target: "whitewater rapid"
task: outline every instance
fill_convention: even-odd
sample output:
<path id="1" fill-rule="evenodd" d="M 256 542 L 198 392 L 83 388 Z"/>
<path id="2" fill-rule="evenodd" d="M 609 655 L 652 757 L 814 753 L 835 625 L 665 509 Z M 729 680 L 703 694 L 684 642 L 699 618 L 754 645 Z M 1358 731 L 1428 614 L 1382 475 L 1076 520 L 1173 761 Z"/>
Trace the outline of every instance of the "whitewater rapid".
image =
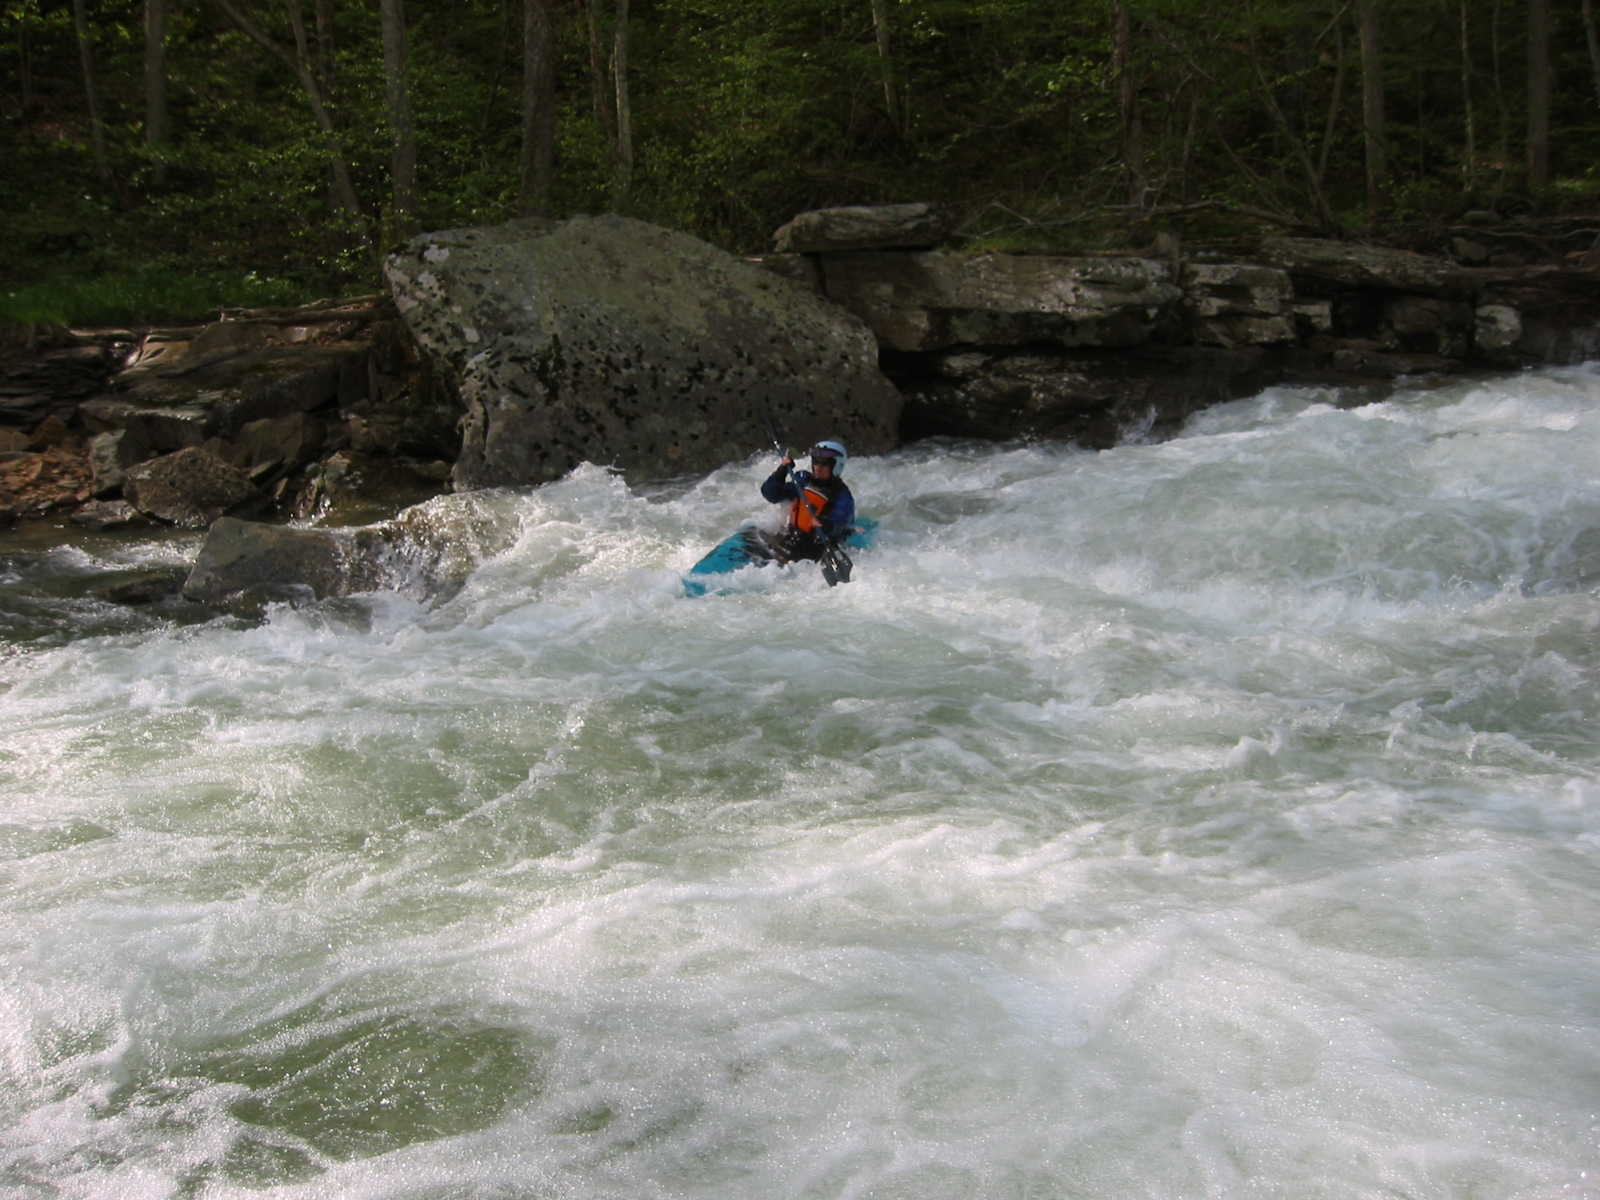
<path id="1" fill-rule="evenodd" d="M 193 554 L 183 538 L 11 554 L 0 567 L 0 932 L 0 1193 L 22 1197 L 1161 1197 L 1584 1197 L 1600 1187 L 1600 371 L 1593 365 L 1424 387 L 1361 406 L 1331 389 L 1280 389 L 1200 414 L 1176 439 L 1094 453 L 1059 444 L 925 443 L 849 466 L 859 506 L 881 523 L 850 584 L 829 590 L 811 566 L 741 572 L 726 594 L 685 599 L 681 573 L 739 522 L 761 514 L 762 458 L 648 489 L 592 465 L 536 490 L 440 498 L 439 520 L 501 529 L 505 541 L 447 598 L 395 590 L 241 620 L 144 618 L 58 584 L 63 575 Z"/>

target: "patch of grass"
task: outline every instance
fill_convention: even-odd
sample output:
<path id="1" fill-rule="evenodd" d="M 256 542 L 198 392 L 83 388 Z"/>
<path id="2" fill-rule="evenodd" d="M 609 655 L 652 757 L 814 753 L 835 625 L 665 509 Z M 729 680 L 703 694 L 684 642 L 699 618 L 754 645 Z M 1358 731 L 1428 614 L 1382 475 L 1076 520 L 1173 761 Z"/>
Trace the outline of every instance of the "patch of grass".
<path id="1" fill-rule="evenodd" d="M 1552 183 L 1551 188 L 1552 195 L 1559 205 L 1570 208 L 1588 208 L 1600 201 L 1600 176 L 1592 166 L 1585 176 L 1558 179 Z"/>
<path id="2" fill-rule="evenodd" d="M 266 278 L 254 272 L 235 274 L 198 274 L 165 267 L 147 267 L 85 279 L 68 278 L 22 285 L 0 291 L 0 325 L 35 329 L 86 326 L 198 321 L 214 317 L 221 307 L 257 307 L 298 304 L 315 298 L 304 285 L 295 281 Z"/>

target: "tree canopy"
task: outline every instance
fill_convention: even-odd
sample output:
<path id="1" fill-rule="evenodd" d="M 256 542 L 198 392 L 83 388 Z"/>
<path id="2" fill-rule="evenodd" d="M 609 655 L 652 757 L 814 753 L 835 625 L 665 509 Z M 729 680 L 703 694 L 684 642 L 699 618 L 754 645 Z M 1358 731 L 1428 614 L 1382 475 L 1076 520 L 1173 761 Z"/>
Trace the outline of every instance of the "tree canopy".
<path id="1" fill-rule="evenodd" d="M 362 0 L 5 0 L 0 76 L 6 162 L 0 197 L 11 238 L 7 281 L 113 271 L 129 263 L 212 266 L 329 286 L 371 284 L 379 253 L 412 230 L 613 209 L 687 231 L 739 252 L 765 250 L 775 227 L 807 207 L 916 200 L 945 202 L 969 236 L 1021 247 L 1070 244 L 1096 213 L 1155 223 L 1186 213 L 1238 214 L 1328 233 L 1365 231 L 1403 220 L 1447 220 L 1470 208 L 1543 209 L 1589 204 L 1600 186 L 1600 49 L 1591 2 L 1551 5 L 1548 0 L 1254 0 L 1224 7 L 1187 0 L 467 0 L 448 5 Z"/>

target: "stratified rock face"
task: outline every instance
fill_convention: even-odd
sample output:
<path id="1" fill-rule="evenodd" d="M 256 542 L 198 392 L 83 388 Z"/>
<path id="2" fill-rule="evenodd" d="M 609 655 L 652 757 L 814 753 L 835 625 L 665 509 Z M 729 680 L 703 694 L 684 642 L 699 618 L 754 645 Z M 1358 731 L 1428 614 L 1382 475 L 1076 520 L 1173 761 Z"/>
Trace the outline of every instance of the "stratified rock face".
<path id="1" fill-rule="evenodd" d="M 1263 239 L 1260 253 L 1267 264 L 1282 268 L 1295 278 L 1349 286 L 1372 286 L 1422 295 L 1458 296 L 1470 288 L 1460 269 L 1448 261 L 1394 248 L 1320 239 L 1279 237 Z"/>
<path id="2" fill-rule="evenodd" d="M 688 236 L 618 216 L 552 222 L 526 220 L 495 227 L 423 235 L 386 261 L 385 272 L 402 317 L 460 396 L 465 408 L 462 448 L 452 476 L 456 489 L 535 484 L 558 478 L 583 461 L 616 466 L 643 480 L 703 470 L 769 444 L 767 411 L 796 439 L 840 436 L 855 453 L 881 452 L 895 445 L 901 398 L 877 369 L 877 346 L 864 323 L 800 287 Z"/>
<path id="3" fill-rule="evenodd" d="M 984 254 L 864 252 L 824 258 L 824 285 L 830 298 L 864 318 L 885 348 L 902 352 L 934 351 L 959 346 L 1050 344 L 1062 347 L 1126 347 L 1148 342 L 1160 321 L 1169 316 L 1183 294 L 1165 263 L 1139 258 L 1078 258 Z"/>
<path id="4" fill-rule="evenodd" d="M 1293 341 L 1297 331 L 1293 288 L 1286 271 L 1247 263 L 1185 263 L 1180 274 L 1194 339 L 1201 344 L 1226 346 L 1275 344 Z"/>

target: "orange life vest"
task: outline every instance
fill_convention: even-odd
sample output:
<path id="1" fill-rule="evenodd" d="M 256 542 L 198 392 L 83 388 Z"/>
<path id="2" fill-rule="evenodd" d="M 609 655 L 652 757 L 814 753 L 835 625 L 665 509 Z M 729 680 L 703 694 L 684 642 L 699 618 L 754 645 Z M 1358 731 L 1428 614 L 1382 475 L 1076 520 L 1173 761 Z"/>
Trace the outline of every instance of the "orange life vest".
<path id="1" fill-rule="evenodd" d="M 829 502 L 829 497 L 818 489 L 808 486 L 803 492 L 801 498 L 797 498 L 792 504 L 789 522 L 795 528 L 808 533 L 820 528 L 821 522 L 813 516 L 814 512 L 819 518 Z"/>

